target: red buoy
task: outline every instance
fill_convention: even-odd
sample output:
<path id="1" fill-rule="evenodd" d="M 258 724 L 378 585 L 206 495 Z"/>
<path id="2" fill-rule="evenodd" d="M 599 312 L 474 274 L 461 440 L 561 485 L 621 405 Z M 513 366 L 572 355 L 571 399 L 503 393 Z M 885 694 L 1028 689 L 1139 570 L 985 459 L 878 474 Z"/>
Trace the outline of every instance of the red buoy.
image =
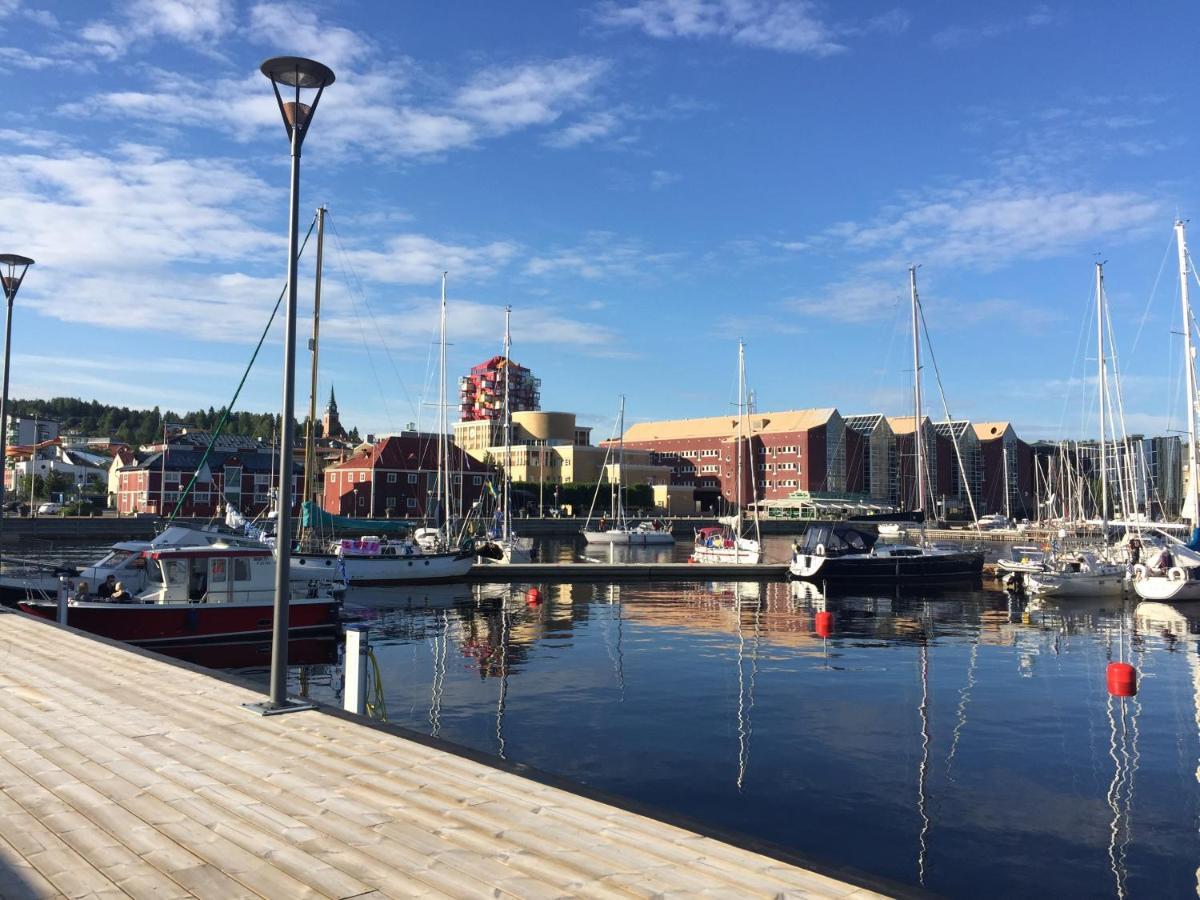
<path id="1" fill-rule="evenodd" d="M 828 638 L 834 632 L 834 617 L 832 612 L 826 611 L 816 612 L 815 619 L 815 630 L 818 635 L 824 638 Z"/>
<path id="2" fill-rule="evenodd" d="M 538 588 L 534 587 L 528 589 L 525 595 L 526 603 L 530 605 L 539 605 L 542 601 L 542 593 Z"/>
<path id="3" fill-rule="evenodd" d="M 1129 697 L 1137 694 L 1137 675 L 1136 670 L 1131 664 L 1120 662 L 1112 662 L 1107 665 L 1107 690 L 1111 695 L 1119 697 Z"/>

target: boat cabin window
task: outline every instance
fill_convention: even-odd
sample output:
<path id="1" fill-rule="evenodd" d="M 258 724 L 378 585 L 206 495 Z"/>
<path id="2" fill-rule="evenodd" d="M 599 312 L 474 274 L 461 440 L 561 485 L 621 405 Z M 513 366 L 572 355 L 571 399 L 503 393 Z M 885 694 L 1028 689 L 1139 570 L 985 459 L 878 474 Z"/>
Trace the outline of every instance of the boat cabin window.
<path id="1" fill-rule="evenodd" d="M 210 561 L 209 581 L 213 584 L 223 584 L 226 582 L 228 573 L 228 559 L 218 558 Z"/>
<path id="2" fill-rule="evenodd" d="M 236 558 L 234 561 L 234 577 L 235 581 L 247 581 L 251 580 L 251 576 L 250 561 L 242 558 Z"/>
<path id="3" fill-rule="evenodd" d="M 97 568 L 119 568 L 124 566 L 132 559 L 141 559 L 141 551 L 135 551 L 119 549 L 114 549 L 97 564 Z"/>

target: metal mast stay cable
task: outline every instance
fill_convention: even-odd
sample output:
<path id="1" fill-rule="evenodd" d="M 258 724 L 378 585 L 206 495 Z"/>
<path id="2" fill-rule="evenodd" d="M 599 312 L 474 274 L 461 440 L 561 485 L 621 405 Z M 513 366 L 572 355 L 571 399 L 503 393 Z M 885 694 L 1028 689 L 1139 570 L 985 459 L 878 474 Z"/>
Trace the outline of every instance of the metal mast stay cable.
<path id="1" fill-rule="evenodd" d="M 230 402 L 226 407 L 211 436 L 209 444 L 197 466 L 196 470 L 167 521 L 172 521 L 179 515 L 184 503 L 194 487 L 209 458 L 214 447 L 236 403 L 278 312 L 288 289 L 285 283 L 254 351 Z M 297 253 L 297 260 L 301 257 L 316 224 L 316 215 Z"/>

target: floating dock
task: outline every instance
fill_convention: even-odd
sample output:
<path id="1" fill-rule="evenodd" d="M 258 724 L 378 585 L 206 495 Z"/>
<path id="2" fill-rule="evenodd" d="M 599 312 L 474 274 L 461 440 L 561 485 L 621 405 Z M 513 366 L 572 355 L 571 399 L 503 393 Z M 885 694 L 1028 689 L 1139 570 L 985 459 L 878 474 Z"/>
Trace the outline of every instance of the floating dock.
<path id="1" fill-rule="evenodd" d="M 783 563 L 742 565 L 674 563 L 603 563 L 583 561 L 577 562 L 526 563 L 518 564 L 479 564 L 473 567 L 467 577 L 471 581 L 487 583 L 597 580 L 626 581 L 650 580 L 659 581 L 731 581 L 780 580 L 786 577 L 789 566 Z"/>
<path id="2" fill-rule="evenodd" d="M 281 897 L 285 898 L 726 896 L 867 898 L 892 888 L 850 873 L 837 873 L 854 884 L 564 789 L 545 776 L 523 777 L 516 768 L 386 727 L 371 727 L 338 712 L 320 709 L 262 718 L 241 706 L 264 699 L 259 692 L 211 673 L 11 612 L 0 614 L 0 897 Z"/>

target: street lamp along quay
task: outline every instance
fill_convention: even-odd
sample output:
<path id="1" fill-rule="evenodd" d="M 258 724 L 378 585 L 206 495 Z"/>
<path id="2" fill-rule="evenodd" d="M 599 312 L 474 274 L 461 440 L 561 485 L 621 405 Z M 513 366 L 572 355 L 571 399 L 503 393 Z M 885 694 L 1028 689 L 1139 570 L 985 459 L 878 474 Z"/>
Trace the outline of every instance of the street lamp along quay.
<path id="1" fill-rule="evenodd" d="M 268 715 L 312 708 L 312 704 L 289 699 L 286 693 L 290 588 L 290 565 L 292 530 L 293 465 L 297 296 L 299 180 L 301 149 L 324 89 L 336 80 L 333 71 L 321 63 L 300 57 L 275 57 L 264 62 L 260 70 L 271 82 L 291 147 L 291 182 L 290 186 L 287 295 L 285 322 L 282 421 L 280 433 L 276 547 L 276 570 L 269 701 L 246 706 L 264 715 Z"/>
<path id="2" fill-rule="evenodd" d="M 5 500 L 5 483 L 7 468 L 6 441 L 7 437 L 7 414 L 11 350 L 12 316 L 14 301 L 28 269 L 34 263 L 34 259 L 14 254 L 0 254 L 0 284 L 3 288 L 7 306 L 6 319 L 2 387 L 0 394 L 0 524 L 3 519 L 3 504 Z"/>

